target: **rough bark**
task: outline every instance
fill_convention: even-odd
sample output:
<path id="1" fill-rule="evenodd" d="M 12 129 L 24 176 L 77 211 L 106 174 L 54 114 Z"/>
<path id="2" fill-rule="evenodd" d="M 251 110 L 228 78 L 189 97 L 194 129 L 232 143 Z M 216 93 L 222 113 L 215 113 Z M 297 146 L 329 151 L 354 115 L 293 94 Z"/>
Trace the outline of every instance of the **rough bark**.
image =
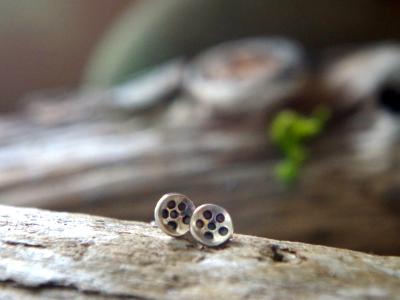
<path id="1" fill-rule="evenodd" d="M 384 299 L 400 299 L 400 258 L 377 256 L 341 249 L 235 234 L 231 242 L 220 248 L 212 249 L 198 247 L 185 240 L 169 237 L 151 224 L 78 214 L 52 212 L 35 209 L 0 206 L 0 299 L 186 299 Z"/>

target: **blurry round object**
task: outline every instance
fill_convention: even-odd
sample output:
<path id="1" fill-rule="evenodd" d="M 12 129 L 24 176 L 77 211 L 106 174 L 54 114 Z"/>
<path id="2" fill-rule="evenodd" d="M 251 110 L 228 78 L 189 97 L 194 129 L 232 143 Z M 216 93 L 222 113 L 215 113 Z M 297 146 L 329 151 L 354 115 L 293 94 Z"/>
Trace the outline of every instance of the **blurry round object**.
<path id="1" fill-rule="evenodd" d="M 265 108 L 296 91 L 303 81 L 304 69 L 302 50 L 297 44 L 286 39 L 278 38 L 251 38 L 225 43 L 215 47 L 198 56 L 188 67 L 184 73 L 184 88 L 196 99 L 220 111 L 233 112 L 242 112 Z"/>
<path id="2" fill-rule="evenodd" d="M 112 96 L 110 101 L 109 101 L 112 107 L 131 112 L 138 112 L 158 106 L 174 95 L 181 86 L 182 76 L 182 72 L 184 65 L 182 60 L 177 59 L 155 67 L 148 71 L 143 73 L 124 83 L 116 86 L 112 90 Z"/>
<path id="3" fill-rule="evenodd" d="M 393 101 L 398 89 L 399 80 L 394 80 L 400 72 L 400 44 L 393 43 L 373 46 L 356 51 L 335 60 L 326 67 L 322 75 L 322 84 L 324 91 L 327 96 L 327 101 L 330 106 L 339 111 L 345 111 L 364 104 L 377 97 L 383 99 L 383 105 L 389 106 L 394 105 Z"/>

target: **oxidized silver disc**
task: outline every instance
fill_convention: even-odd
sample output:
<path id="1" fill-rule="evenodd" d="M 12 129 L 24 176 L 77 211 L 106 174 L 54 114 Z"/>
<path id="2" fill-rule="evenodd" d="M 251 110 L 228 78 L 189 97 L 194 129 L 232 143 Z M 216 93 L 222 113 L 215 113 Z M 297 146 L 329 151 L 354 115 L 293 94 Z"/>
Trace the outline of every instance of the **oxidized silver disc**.
<path id="1" fill-rule="evenodd" d="M 184 195 L 175 193 L 169 193 L 161 197 L 156 206 L 154 213 L 155 222 L 159 228 L 169 235 L 174 236 L 182 236 L 189 231 L 190 221 L 192 215 L 195 208 L 194 204 L 189 198 Z"/>
<path id="2" fill-rule="evenodd" d="M 196 208 L 192 216 L 190 224 L 190 231 L 193 237 L 199 242 L 207 246 L 217 246 L 222 244 L 228 241 L 232 237 L 234 229 L 231 217 L 227 211 L 223 208 L 217 205 L 211 204 L 205 204 Z"/>

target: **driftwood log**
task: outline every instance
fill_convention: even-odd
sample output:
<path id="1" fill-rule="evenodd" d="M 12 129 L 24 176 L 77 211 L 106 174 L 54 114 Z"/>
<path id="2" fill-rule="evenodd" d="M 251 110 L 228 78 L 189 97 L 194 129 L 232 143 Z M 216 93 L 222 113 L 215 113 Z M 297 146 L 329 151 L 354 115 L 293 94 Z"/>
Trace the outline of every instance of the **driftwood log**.
<path id="1" fill-rule="evenodd" d="M 292 242 L 286 242 L 251 236 L 235 234 L 231 242 L 217 249 L 201 248 L 187 241 L 170 237 L 151 224 L 78 214 L 50 212 L 43 210 L 0 206 L 0 299 L 240 299 L 400 299 L 400 258 L 376 256 L 347 250 Z"/>

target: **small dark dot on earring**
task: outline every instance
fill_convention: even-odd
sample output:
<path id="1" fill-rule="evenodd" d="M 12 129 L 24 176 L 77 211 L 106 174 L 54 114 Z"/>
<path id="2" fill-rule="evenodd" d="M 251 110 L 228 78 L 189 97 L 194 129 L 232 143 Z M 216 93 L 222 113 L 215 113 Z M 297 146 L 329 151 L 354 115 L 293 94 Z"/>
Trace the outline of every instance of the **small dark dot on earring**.
<path id="1" fill-rule="evenodd" d="M 175 208 L 176 204 L 175 201 L 172 200 L 167 203 L 167 207 L 171 209 Z"/>
<path id="2" fill-rule="evenodd" d="M 183 202 L 182 202 L 178 205 L 178 209 L 181 211 L 184 211 L 186 208 L 186 204 Z"/>
<path id="3" fill-rule="evenodd" d="M 177 223 L 175 221 L 171 221 L 166 225 L 168 225 L 170 229 L 175 230 L 176 230 L 177 226 Z"/>
<path id="4" fill-rule="evenodd" d="M 214 236 L 213 235 L 211 232 L 205 232 L 204 235 L 205 238 L 209 240 L 212 240 Z"/>
<path id="5" fill-rule="evenodd" d="M 196 223 L 196 227 L 198 228 L 202 228 L 204 226 L 204 222 L 201 220 L 197 220 Z"/>
<path id="6" fill-rule="evenodd" d="M 211 222 L 210 222 L 207 227 L 208 227 L 208 229 L 212 230 L 216 229 L 216 227 L 215 223 Z"/>
<path id="7" fill-rule="evenodd" d="M 190 222 L 190 217 L 188 216 L 184 216 L 183 221 L 184 224 L 189 224 Z"/>
<path id="8" fill-rule="evenodd" d="M 224 227 L 220 227 L 222 228 L 219 228 L 218 232 L 220 233 L 218 234 L 225 236 L 228 232 L 229 231 L 228 228 Z"/>
<path id="9" fill-rule="evenodd" d="M 164 218 L 168 218 L 168 216 L 169 214 L 167 209 L 163 209 L 162 212 L 162 217 Z"/>
<path id="10" fill-rule="evenodd" d="M 170 217 L 174 219 L 178 217 L 179 214 L 178 213 L 176 210 L 174 210 L 170 212 Z"/>
<path id="11" fill-rule="evenodd" d="M 224 222 L 225 218 L 223 214 L 221 213 L 216 216 L 216 220 L 220 223 Z"/>
<path id="12" fill-rule="evenodd" d="M 212 218 L 212 214 L 211 211 L 207 210 L 203 212 L 204 219 L 205 218 L 208 220 Z"/>

